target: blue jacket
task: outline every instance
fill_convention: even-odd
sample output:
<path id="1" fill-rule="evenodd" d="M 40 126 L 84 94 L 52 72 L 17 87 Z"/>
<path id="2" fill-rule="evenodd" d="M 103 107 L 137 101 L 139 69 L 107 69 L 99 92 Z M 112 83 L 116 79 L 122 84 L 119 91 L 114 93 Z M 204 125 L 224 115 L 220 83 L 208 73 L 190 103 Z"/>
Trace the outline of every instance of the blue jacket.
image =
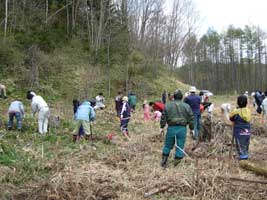
<path id="1" fill-rule="evenodd" d="M 121 118 L 124 119 L 129 119 L 131 116 L 131 109 L 129 104 L 127 103 L 129 102 L 124 102 L 122 107 L 121 114 Z"/>
<path id="2" fill-rule="evenodd" d="M 190 105 L 188 106 L 190 106 L 192 110 L 195 115 L 200 115 L 200 108 L 201 100 L 200 96 L 194 94 L 190 94 L 192 95 L 187 96 L 184 101 L 186 103 Z"/>
<path id="3" fill-rule="evenodd" d="M 236 137 L 240 137 L 240 136 L 244 137 L 249 137 L 251 133 L 251 124 L 250 126 L 251 115 L 250 110 L 246 107 L 241 109 L 236 109 L 231 113 L 230 114 L 230 120 L 234 122 L 234 134 Z"/>
<path id="4" fill-rule="evenodd" d="M 84 101 L 78 108 L 75 114 L 75 119 L 78 120 L 84 120 L 90 122 L 88 121 L 93 121 L 95 118 L 95 112 L 93 108 L 91 106 L 90 102 L 86 101 Z"/>

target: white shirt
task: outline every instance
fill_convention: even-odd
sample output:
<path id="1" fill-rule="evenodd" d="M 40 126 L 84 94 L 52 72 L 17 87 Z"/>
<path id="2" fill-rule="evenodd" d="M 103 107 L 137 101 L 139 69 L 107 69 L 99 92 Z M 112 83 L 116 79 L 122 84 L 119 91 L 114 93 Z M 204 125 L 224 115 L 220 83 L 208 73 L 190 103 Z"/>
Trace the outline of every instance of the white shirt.
<path id="1" fill-rule="evenodd" d="M 34 96 L 32 99 L 31 106 L 33 113 L 39 112 L 42 108 L 47 107 L 48 107 L 48 106 L 44 99 L 40 96 Z"/>
<path id="2" fill-rule="evenodd" d="M 267 98 L 265 98 L 262 103 L 261 106 L 262 110 L 263 108 L 264 113 L 267 113 Z"/>
<path id="3" fill-rule="evenodd" d="M 231 108 L 231 104 L 229 103 L 224 103 L 221 105 L 221 109 L 224 111 L 229 112 Z"/>

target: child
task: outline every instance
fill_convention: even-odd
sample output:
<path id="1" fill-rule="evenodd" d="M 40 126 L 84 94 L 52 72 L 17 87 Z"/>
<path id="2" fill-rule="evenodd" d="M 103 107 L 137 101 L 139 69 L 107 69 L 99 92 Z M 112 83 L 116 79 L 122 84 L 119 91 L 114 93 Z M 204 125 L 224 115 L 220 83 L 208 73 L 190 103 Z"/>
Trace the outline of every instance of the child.
<path id="1" fill-rule="evenodd" d="M 128 103 L 128 97 L 126 96 L 124 96 L 122 100 L 123 100 L 123 106 L 121 111 L 121 115 L 120 117 L 121 121 L 120 125 L 121 131 L 122 131 L 124 136 L 129 139 L 128 126 L 129 120 L 130 122 L 131 114 L 131 109 L 129 104 Z"/>
<path id="2" fill-rule="evenodd" d="M 146 122 L 150 120 L 150 111 L 149 106 L 146 100 L 145 100 L 143 105 L 144 115 L 144 122 Z"/>
<path id="3" fill-rule="evenodd" d="M 23 105 L 21 101 L 16 100 L 12 102 L 11 103 L 8 110 L 9 117 L 8 126 L 8 130 L 11 130 L 13 126 L 13 121 L 14 117 L 16 118 L 17 122 L 17 128 L 20 132 L 22 128 L 22 119 L 24 116 L 24 109 Z"/>
<path id="4" fill-rule="evenodd" d="M 160 121 L 162 114 L 160 111 L 155 111 L 154 114 L 154 120 L 158 122 Z"/>
<path id="5" fill-rule="evenodd" d="M 236 148 L 239 155 L 239 160 L 247 160 L 249 157 L 249 151 L 248 153 L 250 140 L 251 130 L 250 122 L 251 118 L 251 113 L 249 109 L 247 107 L 247 97 L 243 95 L 240 95 L 237 100 L 238 108 L 233 111 L 230 115 L 230 120 L 234 123 L 234 127 L 233 132 L 236 143 Z"/>

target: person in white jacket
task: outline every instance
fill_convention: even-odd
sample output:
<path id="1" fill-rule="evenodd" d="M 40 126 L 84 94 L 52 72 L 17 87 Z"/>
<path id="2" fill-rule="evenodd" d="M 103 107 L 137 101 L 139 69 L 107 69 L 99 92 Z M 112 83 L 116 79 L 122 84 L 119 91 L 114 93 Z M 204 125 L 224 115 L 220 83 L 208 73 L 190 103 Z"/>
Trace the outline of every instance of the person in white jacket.
<path id="1" fill-rule="evenodd" d="M 261 108 L 263 112 L 263 114 L 262 123 L 266 123 L 267 119 L 267 97 L 266 95 L 263 101 L 262 100 Z"/>
<path id="2" fill-rule="evenodd" d="M 231 104 L 229 103 L 224 103 L 220 106 L 221 108 L 221 113 L 223 113 L 226 119 L 229 120 L 229 113 L 231 109 Z"/>
<path id="3" fill-rule="evenodd" d="M 27 95 L 27 99 L 31 100 L 31 105 L 33 116 L 37 113 L 38 113 L 38 130 L 40 134 L 44 134 L 47 133 L 48 125 L 49 112 L 49 108 L 47 104 L 44 99 L 40 96 L 35 94 L 34 92 L 28 91 Z"/>

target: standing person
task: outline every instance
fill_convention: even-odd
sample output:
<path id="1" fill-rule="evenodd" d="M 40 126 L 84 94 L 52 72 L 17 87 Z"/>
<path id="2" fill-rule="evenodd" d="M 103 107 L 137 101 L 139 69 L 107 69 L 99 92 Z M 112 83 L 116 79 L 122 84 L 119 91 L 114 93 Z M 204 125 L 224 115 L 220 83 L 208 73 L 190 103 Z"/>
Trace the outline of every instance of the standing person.
<path id="1" fill-rule="evenodd" d="M 143 108 L 144 112 L 144 122 L 146 122 L 150 120 L 150 111 L 149 106 L 147 102 L 147 100 L 144 100 Z"/>
<path id="2" fill-rule="evenodd" d="M 166 91 L 167 90 L 165 90 L 162 95 L 162 103 L 165 104 L 166 104 L 167 97 L 168 95 Z"/>
<path id="3" fill-rule="evenodd" d="M 78 105 L 77 111 L 76 111 L 74 119 L 75 119 L 75 133 L 73 134 L 77 134 L 79 131 L 82 126 L 86 137 L 88 137 L 91 133 L 90 126 L 90 122 L 95 120 L 95 112 L 93 108 L 92 109 L 91 104 L 89 101 L 85 100 L 79 107 Z"/>
<path id="4" fill-rule="evenodd" d="M 122 93 L 120 92 L 118 92 L 118 94 L 115 98 L 115 107 L 117 115 L 117 117 L 120 117 L 121 110 L 123 105 L 122 97 Z"/>
<path id="5" fill-rule="evenodd" d="M 257 110 L 257 113 L 261 114 L 262 111 L 261 106 L 262 102 L 264 98 L 264 96 L 261 91 L 256 91 L 255 96 L 254 96 L 257 107 L 256 112 Z"/>
<path id="6" fill-rule="evenodd" d="M 121 119 L 120 127 L 123 134 L 123 135 L 129 139 L 128 124 L 130 120 L 131 116 L 131 109 L 129 104 L 128 103 L 128 97 L 126 96 L 124 96 L 122 100 L 123 100 L 123 107 L 122 107 L 120 119 Z"/>
<path id="7" fill-rule="evenodd" d="M 12 101 L 9 107 L 8 112 L 9 117 L 8 126 L 8 130 L 11 130 L 13 126 L 13 120 L 15 116 L 17 123 L 17 128 L 20 132 L 22 129 L 22 120 L 25 114 L 24 109 L 24 107 L 21 101 L 17 100 L 13 100 L 15 101 Z"/>
<path id="8" fill-rule="evenodd" d="M 263 112 L 263 117 L 262 115 L 263 119 L 262 117 L 262 123 L 266 123 L 267 119 L 267 95 L 266 97 L 267 93 L 265 93 L 265 97 L 263 101 L 262 100 L 261 108 Z"/>
<path id="9" fill-rule="evenodd" d="M 198 139 L 200 128 L 201 115 L 200 110 L 201 98 L 197 95 L 196 94 L 196 87 L 192 86 L 189 91 L 190 93 L 190 95 L 185 98 L 184 101 L 186 103 L 190 106 L 194 114 L 194 126 L 193 139 Z"/>
<path id="10" fill-rule="evenodd" d="M 73 138 L 74 142 L 75 142 L 80 139 L 80 138 L 84 136 L 84 130 L 82 124 L 79 129 L 78 135 L 76 134 L 73 135 Z M 76 115 L 79 105 L 80 107 L 80 102 L 76 99 L 74 99 L 73 102 L 74 120 L 76 120 Z"/>
<path id="11" fill-rule="evenodd" d="M 230 119 L 234 124 L 233 132 L 236 143 L 236 149 L 239 155 L 239 160 L 247 160 L 249 157 L 249 147 L 251 131 L 251 127 L 250 123 L 251 117 L 251 113 L 249 109 L 247 107 L 247 97 L 243 95 L 237 98 L 237 100 L 238 108 L 233 111 L 230 115 Z"/>
<path id="12" fill-rule="evenodd" d="M 27 99 L 31 100 L 31 105 L 33 116 L 38 112 L 38 130 L 40 134 L 44 134 L 47 133 L 48 124 L 49 112 L 49 108 L 47 104 L 44 99 L 40 96 L 39 95 L 37 96 L 34 92 L 28 91 L 27 95 Z"/>
<path id="13" fill-rule="evenodd" d="M 96 101 L 96 107 L 95 105 L 94 109 L 104 109 L 105 107 L 104 103 L 105 99 L 102 92 L 98 94 L 95 99 Z"/>
<path id="14" fill-rule="evenodd" d="M 221 110 L 221 113 L 224 114 L 225 117 L 228 121 L 229 119 L 229 113 L 231 109 L 231 104 L 229 103 L 224 103 L 220 106 Z"/>
<path id="15" fill-rule="evenodd" d="M 6 93 L 6 89 L 5 85 L 1 84 L 0 85 L 0 94 L 1 98 L 2 98 L 6 99 L 7 97 Z"/>
<path id="16" fill-rule="evenodd" d="M 135 112 L 137 102 L 137 98 L 135 94 L 131 92 L 130 92 L 128 96 L 128 101 L 132 112 Z"/>
<path id="17" fill-rule="evenodd" d="M 186 126 L 189 125 L 189 127 L 192 131 L 194 128 L 194 115 L 190 106 L 182 101 L 183 96 L 181 90 L 176 90 L 174 94 L 174 101 L 169 102 L 164 109 L 160 122 L 161 133 L 167 122 L 168 126 L 167 133 L 165 139 L 161 164 L 162 167 L 166 167 L 169 154 L 175 144 L 176 149 L 175 154 L 175 166 L 179 163 L 184 156 L 184 145 L 185 145 L 187 129 Z"/>

